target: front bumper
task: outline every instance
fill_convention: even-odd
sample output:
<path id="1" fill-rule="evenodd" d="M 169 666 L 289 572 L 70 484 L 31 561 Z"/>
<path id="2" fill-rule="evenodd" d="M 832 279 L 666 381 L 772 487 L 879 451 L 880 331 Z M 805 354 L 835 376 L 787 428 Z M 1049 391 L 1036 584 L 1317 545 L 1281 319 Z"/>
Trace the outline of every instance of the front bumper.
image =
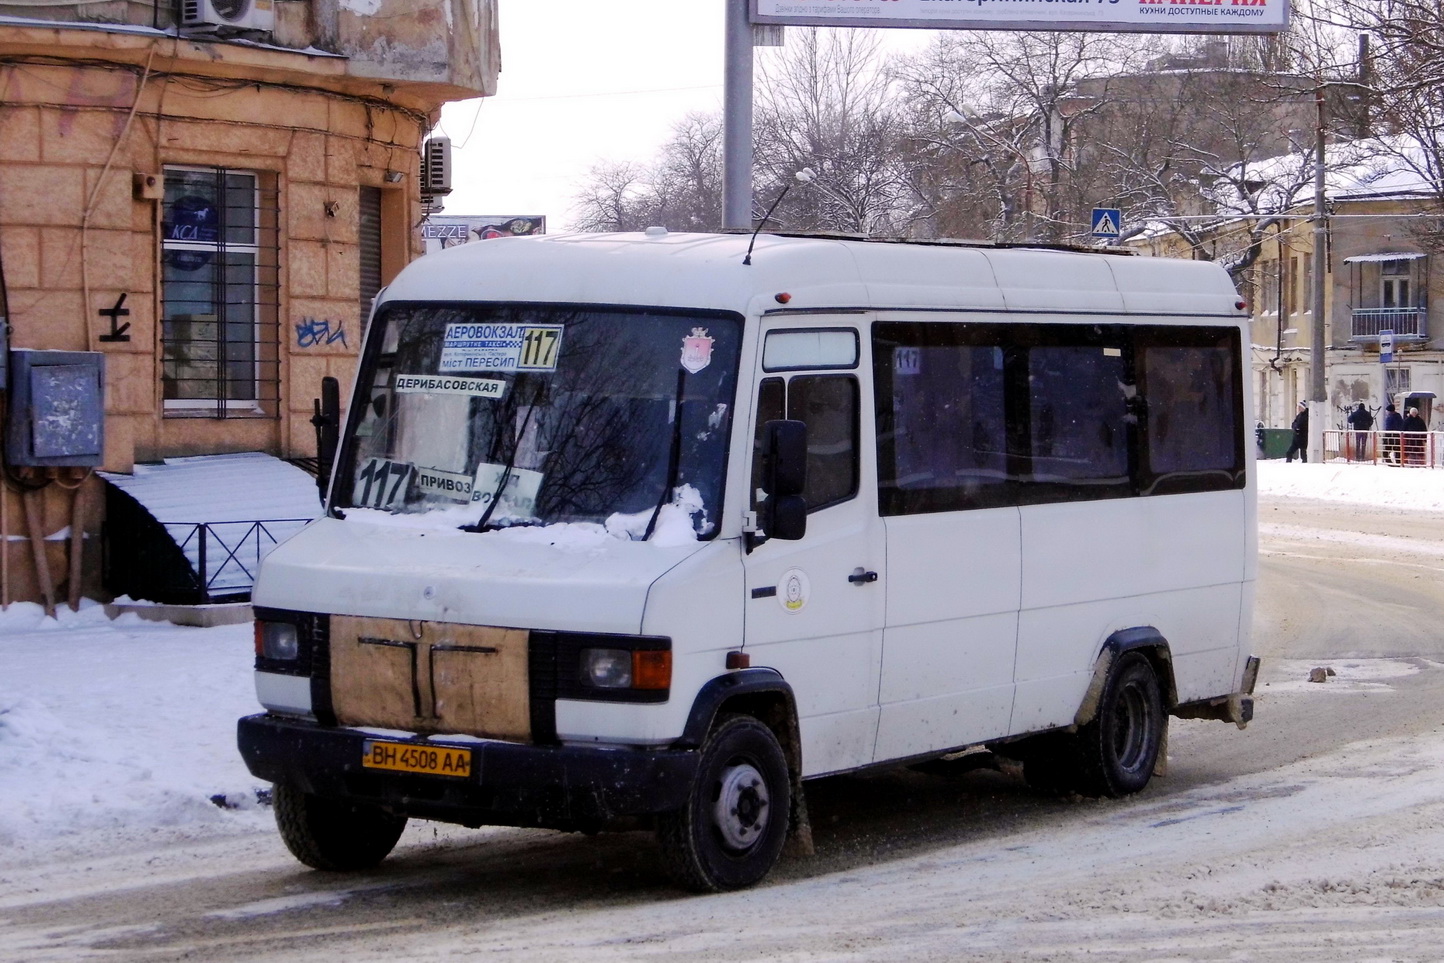
<path id="1" fill-rule="evenodd" d="M 375 734 L 262 714 L 239 719 L 237 744 L 250 773 L 269 782 L 285 784 L 316 795 L 379 805 L 407 815 L 471 826 L 492 825 L 530 826 L 563 829 L 593 829 L 622 818 L 655 814 L 679 809 L 686 803 L 698 762 L 695 750 L 637 750 L 563 746 L 539 746 L 490 741 L 470 742 L 387 737 L 387 741 L 469 749 L 474 756 L 470 775 L 462 778 L 373 770 L 362 766 L 363 744 Z"/>

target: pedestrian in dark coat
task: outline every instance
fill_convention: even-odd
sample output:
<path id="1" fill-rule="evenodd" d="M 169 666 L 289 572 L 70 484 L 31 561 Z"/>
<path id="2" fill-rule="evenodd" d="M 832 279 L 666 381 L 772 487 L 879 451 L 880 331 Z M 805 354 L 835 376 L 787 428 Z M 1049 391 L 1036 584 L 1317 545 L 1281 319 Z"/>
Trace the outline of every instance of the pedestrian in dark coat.
<path id="1" fill-rule="evenodd" d="M 1374 423 L 1374 417 L 1367 409 L 1363 402 L 1359 402 L 1356 407 L 1349 415 L 1347 419 L 1349 425 L 1354 431 L 1355 451 L 1354 456 L 1357 461 L 1364 461 L 1368 454 L 1369 433 Z"/>
<path id="2" fill-rule="evenodd" d="M 1293 433 L 1290 446 L 1286 453 L 1286 462 L 1291 462 L 1295 453 L 1299 455 L 1301 463 L 1307 461 L 1308 427 L 1308 408 L 1306 402 L 1299 402 L 1298 411 L 1291 425 Z"/>
<path id="3" fill-rule="evenodd" d="M 1397 465 L 1401 463 L 1400 450 L 1400 433 L 1403 429 L 1403 416 L 1398 413 L 1395 405 L 1390 404 L 1386 406 L 1383 424 L 1384 440 L 1384 456 L 1386 463 Z"/>
<path id="4" fill-rule="evenodd" d="M 1420 415 L 1417 407 L 1410 407 L 1403 421 L 1405 463 L 1421 465 L 1426 463 L 1426 438 L 1427 426 Z"/>

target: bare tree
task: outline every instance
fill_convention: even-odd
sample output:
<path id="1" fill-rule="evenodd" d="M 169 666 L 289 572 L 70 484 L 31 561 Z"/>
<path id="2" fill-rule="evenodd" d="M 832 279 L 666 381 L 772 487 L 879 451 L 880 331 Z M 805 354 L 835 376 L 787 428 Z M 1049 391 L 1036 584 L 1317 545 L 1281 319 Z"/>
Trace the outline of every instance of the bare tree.
<path id="1" fill-rule="evenodd" d="M 632 163 L 601 162 L 591 168 L 588 179 L 576 197 L 576 229 L 586 232 L 600 232 L 636 230 L 646 225 L 650 202 L 646 171 L 640 166 Z"/>
<path id="2" fill-rule="evenodd" d="M 903 118 L 881 60 L 877 35 L 865 31 L 800 29 L 788 32 L 787 46 L 775 55 L 763 57 L 760 65 L 754 138 L 757 179 L 754 195 L 764 210 L 804 168 L 816 175 L 808 187 L 792 191 L 774 214 L 778 226 L 796 230 L 828 230 L 868 234 L 896 233 L 897 205 L 905 177 L 896 146 L 902 134 Z"/>
<path id="3" fill-rule="evenodd" d="M 1142 41 L 1126 44 L 1114 35 L 1090 33 L 968 33 L 942 34 L 923 55 L 905 59 L 894 69 L 907 94 L 912 123 L 914 217 L 956 234 L 956 227 L 1002 240 L 1061 240 L 1077 232 L 1085 217 L 1080 200 L 1095 172 L 1076 165 L 1074 148 L 1088 122 L 1107 102 L 1104 78 L 1137 62 Z M 1087 96 L 1078 95 L 1081 83 L 1095 80 L 1095 89 Z"/>
<path id="4" fill-rule="evenodd" d="M 719 117 L 691 113 L 674 125 L 672 138 L 663 146 L 657 160 L 650 165 L 602 162 L 593 167 L 576 198 L 576 229 L 586 232 L 641 230 L 654 224 L 681 231 L 716 231 L 721 220 L 721 123 Z"/>
<path id="5" fill-rule="evenodd" d="M 1166 227 L 1187 243 L 1196 258 L 1221 260 L 1237 280 L 1256 261 L 1267 232 L 1279 229 L 1280 217 L 1309 194 L 1313 181 L 1315 80 L 1280 70 L 1288 60 L 1273 43 L 1216 41 L 1186 44 L 1172 54 L 1155 59 L 1139 76 L 1113 79 L 1114 103 L 1101 114 L 1091 141 L 1091 165 L 1101 170 L 1132 234 Z"/>
<path id="6" fill-rule="evenodd" d="M 653 223 L 665 226 L 672 230 L 693 231 L 716 231 L 721 224 L 722 164 L 722 125 L 719 115 L 688 114 L 674 128 L 673 137 L 663 148 L 662 155 L 651 176 L 655 208 L 652 213 Z"/>

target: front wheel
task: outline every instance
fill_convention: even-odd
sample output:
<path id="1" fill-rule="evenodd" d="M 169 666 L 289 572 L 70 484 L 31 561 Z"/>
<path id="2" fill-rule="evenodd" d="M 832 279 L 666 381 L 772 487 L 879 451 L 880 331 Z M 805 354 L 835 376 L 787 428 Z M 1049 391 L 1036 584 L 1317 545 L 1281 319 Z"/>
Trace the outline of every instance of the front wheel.
<path id="1" fill-rule="evenodd" d="M 1167 722 L 1158 677 L 1150 661 L 1141 653 L 1134 651 L 1120 654 L 1109 672 L 1095 718 L 1077 731 L 1079 790 L 1083 795 L 1117 797 L 1138 792 L 1148 784 L 1163 745 Z"/>
<path id="2" fill-rule="evenodd" d="M 287 847 L 299 861 L 318 870 L 346 871 L 370 868 L 383 860 L 393 849 L 407 823 L 407 817 L 390 813 L 376 806 L 323 798 L 279 783 L 273 790 L 272 801 L 279 832 Z"/>
<path id="3" fill-rule="evenodd" d="M 698 892 L 714 892 L 751 886 L 766 875 L 779 858 L 787 833 L 791 803 L 791 784 L 785 757 L 772 731 L 751 716 L 727 716 L 712 730 L 701 749 L 698 770 L 686 805 L 681 810 L 659 817 L 658 836 L 669 873 L 678 884 Z"/>

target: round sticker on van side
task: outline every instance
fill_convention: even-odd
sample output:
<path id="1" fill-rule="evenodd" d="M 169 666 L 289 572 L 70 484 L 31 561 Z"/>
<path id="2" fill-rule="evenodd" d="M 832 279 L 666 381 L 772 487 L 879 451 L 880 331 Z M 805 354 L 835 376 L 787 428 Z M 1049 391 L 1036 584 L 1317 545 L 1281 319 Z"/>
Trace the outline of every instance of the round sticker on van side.
<path id="1" fill-rule="evenodd" d="M 791 569 L 783 573 L 778 585 L 777 598 L 782 607 L 788 612 L 798 612 L 804 608 L 810 596 L 810 582 L 805 573 L 799 569 Z"/>

